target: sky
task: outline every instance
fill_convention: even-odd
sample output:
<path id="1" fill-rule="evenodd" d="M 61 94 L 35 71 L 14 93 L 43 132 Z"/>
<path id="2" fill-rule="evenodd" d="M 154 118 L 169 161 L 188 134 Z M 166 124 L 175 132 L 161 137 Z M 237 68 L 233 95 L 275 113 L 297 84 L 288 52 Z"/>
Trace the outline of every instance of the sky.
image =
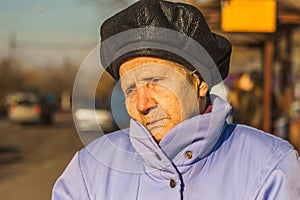
<path id="1" fill-rule="evenodd" d="M 34 65 L 63 59 L 67 57 L 72 60 L 85 53 L 92 49 L 99 42 L 99 27 L 104 20 L 113 14 L 131 3 L 129 0 L 118 3 L 118 0 L 0 0 L 0 59 L 8 55 L 11 50 L 8 42 L 12 40 L 17 42 L 16 54 L 23 62 L 30 63 Z"/>

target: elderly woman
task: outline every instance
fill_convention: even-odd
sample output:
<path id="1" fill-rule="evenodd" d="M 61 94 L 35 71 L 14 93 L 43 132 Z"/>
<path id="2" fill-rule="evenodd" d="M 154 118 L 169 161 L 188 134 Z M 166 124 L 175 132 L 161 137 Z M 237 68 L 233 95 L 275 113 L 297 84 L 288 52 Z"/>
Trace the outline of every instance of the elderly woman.
<path id="1" fill-rule="evenodd" d="M 211 92 L 213 86 L 221 82 L 228 75 L 231 45 L 223 36 L 212 33 L 200 11 L 190 5 L 159 0 L 141 0 L 105 21 L 101 28 L 101 43 L 100 54 L 102 64 L 115 80 L 120 80 L 125 97 L 127 111 L 131 118 L 130 127 L 101 137 L 90 144 L 77 153 L 56 183 L 53 190 L 53 199 L 99 199 L 103 200 L 112 199 L 201 199 L 210 200 L 273 199 L 300 199 L 300 167 L 298 155 L 288 142 L 272 136 L 256 129 L 243 125 L 227 124 L 226 118 L 230 111 L 230 105 Z"/>

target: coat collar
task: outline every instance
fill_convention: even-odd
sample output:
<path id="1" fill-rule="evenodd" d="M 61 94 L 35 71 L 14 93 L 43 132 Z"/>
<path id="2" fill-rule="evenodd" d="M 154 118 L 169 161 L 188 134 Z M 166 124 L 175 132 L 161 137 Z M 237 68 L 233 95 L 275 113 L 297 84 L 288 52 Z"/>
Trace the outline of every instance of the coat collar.
<path id="1" fill-rule="evenodd" d="M 225 122 L 227 116 L 231 108 L 230 105 L 218 97 L 213 97 L 213 105 L 212 112 L 199 115 L 184 121 L 177 125 L 168 132 L 160 142 L 158 145 L 151 134 L 146 128 L 137 121 L 131 119 L 130 126 L 130 137 L 131 143 L 147 164 L 155 168 L 165 168 L 173 163 L 177 165 L 182 165 L 182 159 L 185 149 L 192 148 L 195 158 L 202 159 L 210 153 L 221 135 Z"/>

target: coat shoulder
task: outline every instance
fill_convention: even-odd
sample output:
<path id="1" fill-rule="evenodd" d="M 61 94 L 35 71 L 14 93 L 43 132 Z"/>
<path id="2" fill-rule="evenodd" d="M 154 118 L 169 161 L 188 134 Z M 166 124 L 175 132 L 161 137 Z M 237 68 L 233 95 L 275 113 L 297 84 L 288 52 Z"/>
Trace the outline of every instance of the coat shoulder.
<path id="1" fill-rule="evenodd" d="M 281 155 L 285 155 L 290 151 L 294 149 L 294 147 L 287 141 L 269 133 L 267 133 L 263 131 L 249 126 L 243 125 L 237 125 L 234 130 L 234 137 L 240 144 L 240 141 L 243 145 L 247 146 L 255 151 L 265 152 L 267 153 Z"/>

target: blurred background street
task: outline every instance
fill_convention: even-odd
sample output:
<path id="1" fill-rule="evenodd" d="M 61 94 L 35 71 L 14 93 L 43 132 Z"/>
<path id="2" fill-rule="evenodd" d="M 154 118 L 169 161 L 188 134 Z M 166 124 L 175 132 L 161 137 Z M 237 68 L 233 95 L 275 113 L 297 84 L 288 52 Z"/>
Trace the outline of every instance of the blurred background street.
<path id="1" fill-rule="evenodd" d="M 71 112 L 60 112 L 55 115 L 54 124 L 50 126 L 44 125 L 19 125 L 10 123 L 6 118 L 0 118 L 1 135 L 0 148 L 0 200 L 22 200 L 45 199 L 50 199 L 51 195 L 51 190 L 56 179 L 61 173 L 76 151 L 82 148 L 82 144 L 75 130 Z"/>

